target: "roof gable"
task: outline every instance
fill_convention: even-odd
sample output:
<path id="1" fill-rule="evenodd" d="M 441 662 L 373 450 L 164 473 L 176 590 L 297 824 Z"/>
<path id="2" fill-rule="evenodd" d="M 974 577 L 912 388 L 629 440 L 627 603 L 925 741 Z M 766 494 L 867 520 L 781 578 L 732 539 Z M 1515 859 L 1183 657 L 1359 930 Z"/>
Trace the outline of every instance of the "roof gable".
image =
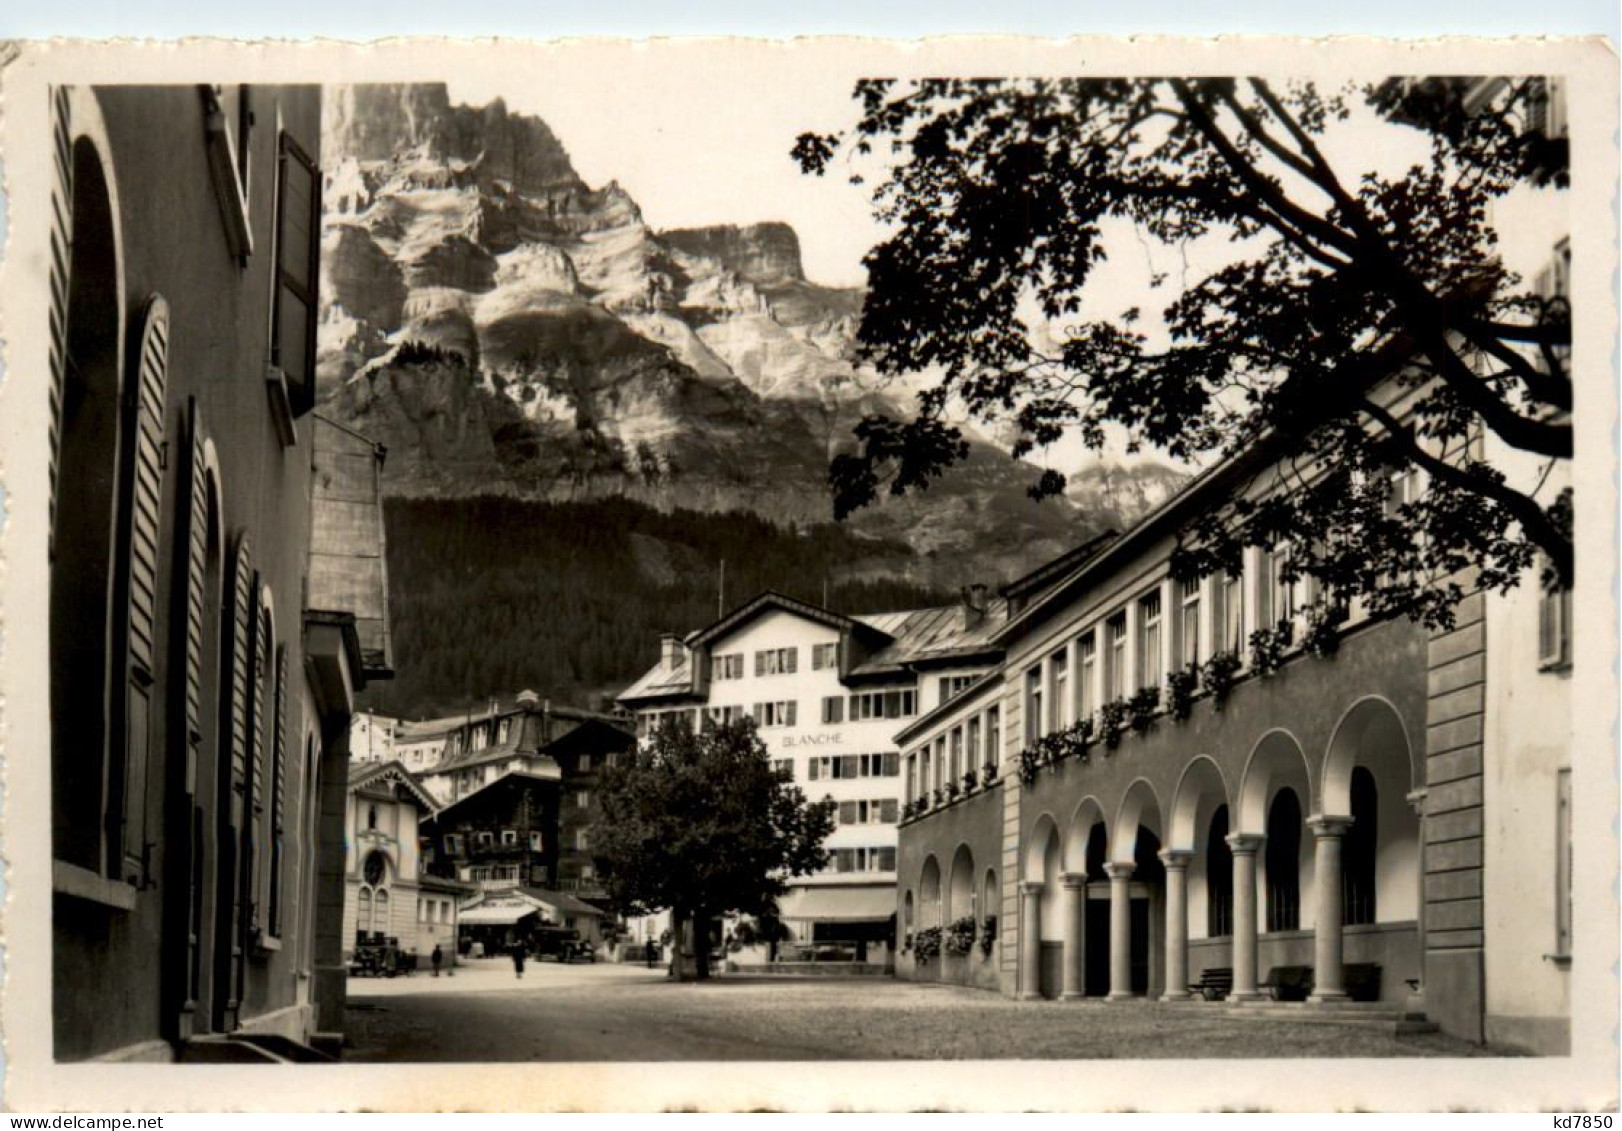
<path id="1" fill-rule="evenodd" d="M 388 784 L 396 788 L 403 787 L 416 798 L 422 810 L 429 815 L 436 813 L 439 807 L 433 797 L 420 785 L 415 776 L 396 759 L 387 762 L 371 763 L 357 769 L 352 766 L 348 787 L 349 793 L 355 793 L 366 786 Z"/>

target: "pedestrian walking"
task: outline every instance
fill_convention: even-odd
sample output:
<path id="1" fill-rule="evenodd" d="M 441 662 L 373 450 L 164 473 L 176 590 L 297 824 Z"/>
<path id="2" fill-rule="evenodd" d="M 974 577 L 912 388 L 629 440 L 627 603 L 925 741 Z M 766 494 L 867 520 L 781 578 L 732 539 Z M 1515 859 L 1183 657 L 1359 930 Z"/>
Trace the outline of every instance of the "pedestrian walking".
<path id="1" fill-rule="evenodd" d="M 513 945 L 511 952 L 516 978 L 521 980 L 523 975 L 526 956 L 526 947 L 524 942 L 521 940 Z"/>
<path id="2" fill-rule="evenodd" d="M 646 944 L 646 964 L 649 969 L 654 968 L 658 951 L 656 943 L 650 937 Z"/>
<path id="3" fill-rule="evenodd" d="M 439 977 L 443 959 L 443 953 L 441 947 L 436 943 L 431 955 L 431 961 L 434 977 Z"/>

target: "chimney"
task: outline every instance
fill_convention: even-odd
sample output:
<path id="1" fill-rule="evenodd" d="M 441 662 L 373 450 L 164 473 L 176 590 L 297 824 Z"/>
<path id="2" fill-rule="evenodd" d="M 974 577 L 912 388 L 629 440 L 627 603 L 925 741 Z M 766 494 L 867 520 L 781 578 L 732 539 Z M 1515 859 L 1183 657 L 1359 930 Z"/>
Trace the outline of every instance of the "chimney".
<path id="1" fill-rule="evenodd" d="M 666 668 L 674 668 L 685 650 L 676 633 L 661 633 L 660 642 L 660 664 Z"/>
<path id="2" fill-rule="evenodd" d="M 980 624 L 987 612 L 987 586 L 981 582 L 963 586 L 961 591 L 964 608 L 964 628 L 974 628 Z"/>

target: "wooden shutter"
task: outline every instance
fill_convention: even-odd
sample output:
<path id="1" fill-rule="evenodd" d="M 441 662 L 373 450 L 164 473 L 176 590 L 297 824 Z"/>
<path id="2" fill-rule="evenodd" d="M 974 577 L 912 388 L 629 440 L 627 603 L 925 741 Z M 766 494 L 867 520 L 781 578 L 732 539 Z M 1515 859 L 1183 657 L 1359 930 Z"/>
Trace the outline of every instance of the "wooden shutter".
<path id="1" fill-rule="evenodd" d="M 54 166 L 50 244 L 49 364 L 50 368 L 49 415 L 50 464 L 49 469 L 49 546 L 53 552 L 63 401 L 66 379 L 73 199 L 71 126 L 68 93 L 65 87 L 57 87 L 52 93 L 51 129 Z"/>
<path id="2" fill-rule="evenodd" d="M 282 847 L 285 816 L 285 759 L 287 660 L 287 648 L 285 644 L 277 649 L 275 673 L 275 710 L 273 726 L 271 789 L 272 795 L 270 812 L 271 824 L 267 911 L 268 929 L 272 935 L 280 936 Z"/>
<path id="3" fill-rule="evenodd" d="M 127 514 L 127 662 L 123 765 L 119 768 L 123 876 L 142 887 L 148 882 L 146 798 L 157 629 L 156 595 L 158 590 L 160 525 L 165 457 L 165 416 L 167 385 L 168 305 L 160 295 L 148 299 L 134 339 L 130 370 L 133 380 L 128 408 L 130 448 Z"/>
<path id="4" fill-rule="evenodd" d="M 226 739 L 231 788 L 239 806 L 244 802 L 248 775 L 251 669 L 256 603 L 253 599 L 254 581 L 250 536 L 245 532 L 239 536 L 226 581 L 227 614 L 221 627 L 230 643 L 227 652 L 229 670 L 222 686 L 226 699 Z M 241 828 L 240 810 L 232 823 Z"/>
<path id="5" fill-rule="evenodd" d="M 841 765 L 841 778 L 855 778 L 859 776 L 859 759 L 857 755 L 841 755 L 840 759 Z"/>
<path id="6" fill-rule="evenodd" d="M 882 754 L 882 770 L 883 776 L 898 776 L 900 771 L 900 756 L 898 751 L 889 751 Z"/>
<path id="7" fill-rule="evenodd" d="M 880 802 L 881 814 L 880 818 L 883 823 L 894 824 L 898 816 L 898 806 L 895 799 L 885 799 Z"/>
<path id="8" fill-rule="evenodd" d="M 272 362 L 281 369 L 288 383 L 289 402 L 295 417 L 314 407 L 321 181 L 318 167 L 291 136 L 285 132 L 281 135 L 278 165 L 277 278 L 273 314 Z"/>
<path id="9" fill-rule="evenodd" d="M 843 825 L 850 825 L 856 823 L 857 815 L 856 801 L 840 801 L 838 807 L 838 824 Z"/>
<path id="10" fill-rule="evenodd" d="M 173 911 L 186 942 L 185 965 L 177 981 L 181 989 L 172 1003 L 177 1033 L 189 1035 L 200 989 L 202 924 L 205 874 L 201 830 L 197 825 L 197 771 L 203 745 L 202 714 L 203 664 L 216 661 L 203 655 L 209 539 L 208 485 L 203 430 L 195 398 L 187 406 L 186 449 L 186 502 L 182 511 L 179 556 L 184 560 L 185 580 L 181 602 L 183 623 L 178 644 L 182 652 L 178 718 L 184 721 L 180 728 L 171 728 L 175 753 L 171 771 L 181 793 L 173 810 L 184 829 L 170 828 L 166 855 L 174 854 L 170 898 L 184 904 Z M 186 890 L 183 899 L 177 891 L 182 884 Z"/>

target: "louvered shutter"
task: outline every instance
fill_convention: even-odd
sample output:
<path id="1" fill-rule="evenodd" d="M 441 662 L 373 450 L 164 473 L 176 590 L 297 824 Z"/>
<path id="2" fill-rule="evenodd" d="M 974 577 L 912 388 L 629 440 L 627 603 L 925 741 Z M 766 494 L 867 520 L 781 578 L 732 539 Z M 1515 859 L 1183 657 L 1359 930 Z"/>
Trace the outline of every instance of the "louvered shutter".
<path id="1" fill-rule="evenodd" d="M 275 674 L 275 704 L 273 720 L 272 765 L 270 784 L 272 796 L 270 809 L 271 829 L 268 847 L 270 855 L 268 875 L 267 924 L 271 935 L 279 936 L 281 924 L 281 876 L 285 811 L 285 759 L 287 660 L 287 646 L 282 644 L 277 650 Z"/>
<path id="2" fill-rule="evenodd" d="M 283 132 L 280 140 L 278 209 L 277 268 L 272 359 L 287 379 L 291 409 L 296 417 L 314 407 L 315 393 L 316 308 L 320 220 L 320 175 L 316 165 L 291 136 Z"/>
<path id="3" fill-rule="evenodd" d="M 900 772 L 900 756 L 898 751 L 887 751 L 882 755 L 882 768 L 883 776 L 898 776 Z"/>
<path id="4" fill-rule="evenodd" d="M 227 695 L 227 726 L 226 733 L 231 785 L 237 809 L 233 824 L 240 828 L 240 806 L 245 799 L 249 750 L 248 735 L 251 689 L 251 664 L 254 629 L 253 575 L 250 537 L 244 532 L 238 540 L 226 584 L 228 611 L 224 627 L 229 634 L 230 645 L 228 651 L 230 670 L 223 685 Z"/>
<path id="5" fill-rule="evenodd" d="M 855 801 L 841 801 L 838 806 L 838 824 L 843 825 L 850 825 L 856 823 L 857 806 Z"/>
<path id="6" fill-rule="evenodd" d="M 881 803 L 881 822 L 889 824 L 893 824 L 897 821 L 898 813 L 898 808 L 896 800 L 892 799 L 884 799 Z"/>
<path id="7" fill-rule="evenodd" d="M 53 91 L 51 132 L 54 169 L 50 239 L 51 261 L 50 265 L 49 364 L 50 368 L 49 419 L 50 464 L 49 469 L 49 545 L 53 553 L 63 401 L 66 378 L 73 197 L 71 126 L 67 88 L 59 87 Z"/>
<path id="8" fill-rule="evenodd" d="M 820 758 L 811 758 L 808 762 L 808 780 L 814 781 L 819 779 L 819 768 Z"/>
<path id="9" fill-rule="evenodd" d="M 855 778 L 859 776 L 859 756 L 853 754 L 840 756 L 841 768 L 840 776 L 844 778 Z"/>
<path id="10" fill-rule="evenodd" d="M 158 585 L 158 546 L 162 500 L 169 319 L 167 303 L 156 294 L 149 299 L 139 323 L 132 360 L 133 386 L 129 403 L 130 469 L 128 489 L 127 668 L 125 746 L 120 780 L 123 869 L 125 878 L 142 886 L 147 882 L 146 795 L 156 632 L 156 597 Z"/>

